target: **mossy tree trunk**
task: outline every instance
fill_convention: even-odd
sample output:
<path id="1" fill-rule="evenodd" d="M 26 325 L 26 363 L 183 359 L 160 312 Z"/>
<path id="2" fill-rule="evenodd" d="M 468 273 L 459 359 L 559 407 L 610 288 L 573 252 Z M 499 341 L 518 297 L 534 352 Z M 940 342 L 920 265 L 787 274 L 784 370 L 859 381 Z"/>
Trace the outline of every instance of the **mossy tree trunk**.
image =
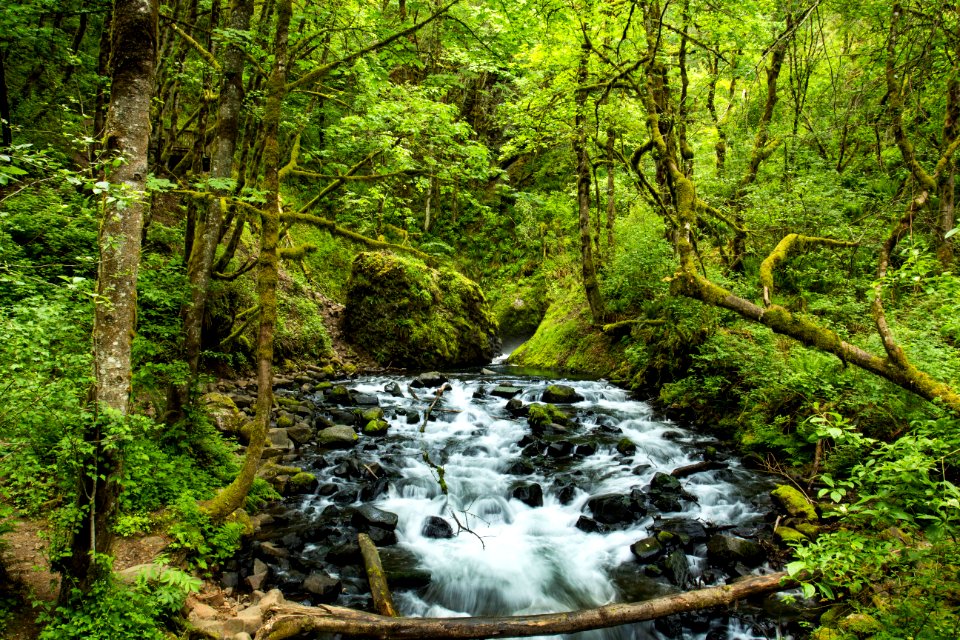
<path id="1" fill-rule="evenodd" d="M 197 226 L 193 245 L 188 264 L 188 273 L 191 289 L 191 299 L 185 310 L 184 321 L 185 356 L 189 365 L 191 377 L 195 379 L 199 366 L 203 321 L 216 251 L 222 235 L 225 203 L 219 198 L 212 198 L 207 205 L 204 217 Z M 210 170 L 210 177 L 216 179 L 230 179 L 233 174 L 234 159 L 243 94 L 242 79 L 244 63 L 244 53 L 238 45 L 230 44 L 225 52 L 219 101 L 217 132 Z M 253 7 L 253 0 L 232 0 L 226 28 L 237 31 L 245 31 L 249 28 Z"/>
<path id="2" fill-rule="evenodd" d="M 280 0 L 277 5 L 277 22 L 274 48 L 275 62 L 267 87 L 267 96 L 263 120 L 265 139 L 263 156 L 264 164 L 264 185 L 267 192 L 267 205 L 261 216 L 261 232 L 257 291 L 260 308 L 260 322 L 257 345 L 257 379 L 258 389 L 253 427 L 242 467 L 237 477 L 214 498 L 202 507 L 213 520 L 221 520 L 242 506 L 255 478 L 265 444 L 273 401 L 273 373 L 274 336 L 277 317 L 277 288 L 279 265 L 278 245 L 281 208 L 279 169 L 280 165 L 279 130 L 282 104 L 285 94 L 288 36 L 292 10 L 291 0 Z"/>
<path id="3" fill-rule="evenodd" d="M 122 457 L 118 445 L 107 442 L 103 426 L 128 415 L 131 387 L 131 349 L 136 319 L 136 289 L 144 214 L 148 204 L 145 194 L 150 130 L 150 110 L 155 75 L 157 18 L 158 6 L 156 0 L 115 0 L 112 27 L 112 89 L 106 128 L 105 150 L 110 156 L 124 159 L 107 175 L 112 199 L 105 199 L 99 235 L 100 258 L 96 290 L 93 336 L 94 373 L 95 381 L 91 395 L 96 407 L 96 417 L 83 435 L 87 445 L 81 458 L 78 500 L 84 523 L 73 535 L 70 545 L 70 555 L 61 562 L 62 573 L 61 602 L 67 602 L 74 588 L 85 594 L 107 568 L 97 557 L 110 553 L 113 537 L 112 525 L 119 493 L 119 476 Z"/>
<path id="4" fill-rule="evenodd" d="M 575 98 L 576 107 L 573 145 L 577 163 L 577 204 L 578 208 L 582 273 L 584 288 L 593 321 L 597 325 L 602 324 L 604 316 L 604 307 L 598 284 L 596 265 L 592 249 L 591 200 L 591 165 L 587 150 L 587 116 L 586 105 L 589 93 L 587 86 L 591 45 L 585 40 L 582 45 L 577 72 L 577 86 Z M 589 28 L 584 26 L 585 31 Z"/>

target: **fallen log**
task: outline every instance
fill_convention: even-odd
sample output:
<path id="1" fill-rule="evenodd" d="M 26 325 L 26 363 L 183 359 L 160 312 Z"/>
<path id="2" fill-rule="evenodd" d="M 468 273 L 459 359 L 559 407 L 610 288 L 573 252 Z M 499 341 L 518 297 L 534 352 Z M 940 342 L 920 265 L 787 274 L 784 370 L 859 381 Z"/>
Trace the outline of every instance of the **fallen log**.
<path id="1" fill-rule="evenodd" d="M 310 637 L 322 634 L 339 634 L 350 637 L 360 636 L 385 640 L 413 639 L 426 640 L 478 640 L 484 638 L 523 637 L 571 633 L 641 622 L 675 614 L 728 605 L 742 599 L 794 587 L 797 583 L 781 572 L 768 575 L 747 578 L 728 585 L 697 590 L 635 603 L 612 604 L 590 609 L 559 613 L 502 617 L 444 618 L 395 618 L 332 606 L 309 607 L 289 604 L 278 604 L 264 612 L 272 618 L 257 634 L 257 640 L 284 640 L 302 635 Z"/>
<path id="2" fill-rule="evenodd" d="M 682 479 L 694 474 L 707 471 L 724 469 L 728 466 L 726 463 L 718 461 L 702 461 L 674 469 L 671 473 L 674 478 Z"/>
<path id="3" fill-rule="evenodd" d="M 363 559 L 375 608 L 380 615 L 391 617 L 399 617 L 397 613 L 377 549 L 370 537 L 366 534 L 360 533 L 357 538 Z"/>

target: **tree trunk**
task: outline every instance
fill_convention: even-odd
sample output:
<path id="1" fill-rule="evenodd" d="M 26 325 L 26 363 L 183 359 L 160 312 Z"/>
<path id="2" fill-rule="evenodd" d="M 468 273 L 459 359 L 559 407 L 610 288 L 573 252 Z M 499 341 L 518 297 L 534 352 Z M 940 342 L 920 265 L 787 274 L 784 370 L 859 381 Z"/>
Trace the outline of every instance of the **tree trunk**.
<path id="1" fill-rule="evenodd" d="M 11 117 L 8 91 L 5 73 L 5 53 L 0 50 L 0 148 L 6 148 L 12 146 L 12 140 Z"/>
<path id="2" fill-rule="evenodd" d="M 607 169 L 607 185 L 606 220 L 607 242 L 606 257 L 607 255 L 607 265 L 612 261 L 614 249 L 614 228 L 616 213 L 615 190 L 615 168 L 614 146 L 616 135 L 616 131 L 612 128 L 608 128 L 607 133 L 606 151 Z"/>
<path id="3" fill-rule="evenodd" d="M 79 508 L 89 523 L 73 534 L 71 554 L 62 564 L 64 580 L 61 590 L 61 602 L 66 602 L 73 587 L 85 594 L 107 568 L 94 556 L 110 552 L 113 537 L 112 523 L 119 491 L 120 453 L 116 447 L 105 447 L 101 439 L 101 425 L 128 414 L 131 385 L 131 347 L 136 321 L 136 286 L 140 255 L 142 226 L 146 207 L 145 188 L 150 127 L 150 110 L 155 72 L 157 0 L 116 0 L 113 13 L 112 80 L 111 100 L 107 118 L 105 148 L 110 156 L 125 159 L 107 176 L 114 202 L 105 202 L 99 237 L 100 256 L 93 333 L 95 387 L 91 391 L 99 416 L 83 436 L 92 447 L 90 457 L 83 461 L 80 481 Z"/>
<path id="4" fill-rule="evenodd" d="M 199 365 L 203 320 L 216 251 L 222 234 L 224 211 L 220 198 L 214 198 L 209 201 L 204 221 L 198 225 L 188 264 L 188 273 L 191 289 L 191 300 L 184 313 L 185 355 L 190 368 L 191 378 L 195 379 Z M 231 178 L 233 173 L 233 161 L 236 145 L 243 94 L 242 79 L 244 60 L 243 50 L 234 45 L 229 45 L 225 54 L 219 103 L 217 136 L 211 161 L 210 176 L 216 179 Z M 252 0 L 232 0 L 227 29 L 246 31 L 249 27 L 253 6 Z"/>
<path id="5" fill-rule="evenodd" d="M 591 169 L 587 149 L 587 124 L 586 105 L 588 94 L 586 87 L 588 76 L 588 65 L 590 53 L 590 44 L 585 42 L 582 47 L 577 76 L 576 107 L 574 139 L 574 149 L 577 161 L 577 200 L 579 215 L 580 244 L 582 261 L 582 271 L 585 293 L 594 323 L 601 324 L 604 316 L 603 303 L 599 289 L 592 245 L 591 214 Z"/>
<path id="6" fill-rule="evenodd" d="M 276 616 L 257 633 L 258 640 L 284 640 L 299 636 L 314 637 L 329 634 L 338 634 L 348 637 L 364 637 L 382 640 L 473 640 L 485 638 L 543 636 L 573 633 L 647 621 L 670 615 L 729 605 L 746 598 L 795 587 L 796 583 L 786 577 L 785 572 L 752 577 L 728 585 L 697 590 L 635 603 L 613 604 L 574 612 L 487 618 L 395 618 L 338 607 L 307 607 L 296 605 L 281 605 L 271 609 Z"/>
<path id="7" fill-rule="evenodd" d="M 257 291 L 260 308 L 260 323 L 257 346 L 257 377 L 258 389 L 255 417 L 243 465 L 237 477 L 213 499 L 204 505 L 204 509 L 213 520 L 221 520 L 242 506 L 253 482 L 266 441 L 266 434 L 273 402 L 273 380 L 272 371 L 275 327 L 277 316 L 277 290 L 279 257 L 278 244 L 281 207 L 279 171 L 280 167 L 279 128 L 282 104 L 285 94 L 288 34 L 292 11 L 292 0 L 280 0 L 277 6 L 277 21 L 275 41 L 275 65 L 267 85 L 267 96 L 263 120 L 265 139 L 263 156 L 265 173 L 263 182 L 267 192 L 267 205 L 261 216 L 261 234 Z"/>

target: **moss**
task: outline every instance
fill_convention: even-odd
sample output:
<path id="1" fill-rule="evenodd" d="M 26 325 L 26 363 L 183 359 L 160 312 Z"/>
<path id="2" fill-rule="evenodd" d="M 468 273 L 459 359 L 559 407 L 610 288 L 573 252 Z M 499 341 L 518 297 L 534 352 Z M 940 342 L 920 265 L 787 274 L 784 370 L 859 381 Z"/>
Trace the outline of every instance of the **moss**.
<path id="1" fill-rule="evenodd" d="M 386 435 L 389 427 L 389 423 L 383 420 L 375 419 L 368 422 L 363 429 L 364 435 L 375 436 L 381 436 Z"/>
<path id="2" fill-rule="evenodd" d="M 818 526 L 808 522 L 802 522 L 794 525 L 793 527 L 802 533 L 807 537 L 811 539 L 816 539 L 820 532 L 820 528 Z"/>
<path id="3" fill-rule="evenodd" d="M 569 424 L 569 418 L 565 413 L 553 405 L 549 404 L 533 403 L 528 406 L 528 424 L 535 430 L 543 428 L 552 423 L 563 425 Z"/>
<path id="4" fill-rule="evenodd" d="M 851 636 L 837 629 L 822 627 L 813 632 L 810 636 L 810 640 L 847 640 Z"/>
<path id="5" fill-rule="evenodd" d="M 243 509 L 238 509 L 225 518 L 225 522 L 236 522 L 241 524 L 242 528 L 242 532 L 244 536 L 252 536 L 255 532 L 255 527 L 248 513 Z"/>
<path id="6" fill-rule="evenodd" d="M 286 490 L 288 494 L 296 494 L 305 493 L 313 490 L 317 486 L 318 482 L 317 478 L 312 473 L 300 471 L 290 478 L 286 485 Z"/>
<path id="7" fill-rule="evenodd" d="M 499 349 L 497 323 L 489 309 L 485 296 L 478 285 L 457 272 L 447 268 L 434 269 L 417 260 L 384 253 L 360 253 L 354 261 L 347 294 L 346 329 L 351 339 L 382 364 L 421 368 L 444 367 L 487 363 Z"/>
<path id="8" fill-rule="evenodd" d="M 814 507 L 800 491 L 789 485 L 780 485 L 770 493 L 771 495 L 778 504 L 790 515 L 796 518 L 813 521 L 817 520 L 817 515 Z"/>
<path id="9" fill-rule="evenodd" d="M 867 637 L 882 630 L 882 625 L 873 617 L 864 613 L 852 613 L 844 618 L 839 622 L 838 627 L 844 631 L 851 633 L 860 638 Z"/>
<path id="10" fill-rule="evenodd" d="M 364 423 L 368 423 L 375 420 L 380 420 L 384 417 L 384 412 L 382 408 L 378 407 L 374 407 L 366 410 L 361 413 L 361 418 Z"/>
<path id="11" fill-rule="evenodd" d="M 496 301 L 493 306 L 493 311 L 504 339 L 524 338 L 533 335 L 546 313 L 548 305 L 544 282 L 541 278 L 530 278 L 514 283 L 510 282 L 503 284 L 501 289 L 494 294 Z"/>
<path id="12" fill-rule="evenodd" d="M 509 362 L 528 367 L 569 371 L 607 377 L 617 368 L 622 351 L 618 343 L 614 342 L 598 328 L 593 326 L 593 320 L 580 286 L 570 283 L 550 306 L 545 317 L 533 337 L 514 351 Z"/>
<path id="13" fill-rule="evenodd" d="M 779 541 L 785 544 L 800 544 L 808 541 L 807 537 L 795 529 L 785 526 L 780 526 L 775 530 L 775 535 Z"/>

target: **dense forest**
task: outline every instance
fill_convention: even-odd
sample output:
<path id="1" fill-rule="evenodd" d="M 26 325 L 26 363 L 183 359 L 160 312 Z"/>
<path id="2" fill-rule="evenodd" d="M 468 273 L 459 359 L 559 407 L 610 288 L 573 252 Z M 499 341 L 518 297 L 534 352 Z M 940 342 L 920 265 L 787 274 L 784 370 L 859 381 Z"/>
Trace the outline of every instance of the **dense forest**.
<path id="1" fill-rule="evenodd" d="M 310 2 L 289 0 L 4 0 L 0 19 L 0 636 L 14 638 L 205 638 L 195 604 L 251 539 L 264 506 L 325 480 L 282 462 L 303 421 L 283 388 L 322 395 L 332 406 L 359 375 L 481 368 L 506 349 L 517 367 L 608 379 L 776 480 L 783 514 L 771 525 L 772 573 L 724 594 L 692 589 L 680 609 L 628 608 L 543 622 L 506 618 L 478 626 L 389 621 L 347 608 L 328 619 L 288 606 L 266 627 L 235 630 L 274 639 L 331 633 L 383 637 L 483 637 L 568 632 L 639 620 L 729 603 L 751 592 L 790 588 L 806 612 L 791 634 L 819 639 L 960 637 L 960 490 L 960 278 L 956 273 L 956 153 L 960 143 L 960 4 L 938 0 L 591 0 Z M 358 413 L 349 441 L 389 428 L 382 411 Z M 312 413 L 306 440 L 321 448 L 344 435 L 323 427 Z M 424 424 L 447 387 L 427 384 Z M 378 613 L 389 615 L 376 591 L 376 551 L 367 567 Z M 118 569 L 121 562 L 156 567 L 132 580 Z M 445 494 L 444 468 L 423 452 Z"/>

